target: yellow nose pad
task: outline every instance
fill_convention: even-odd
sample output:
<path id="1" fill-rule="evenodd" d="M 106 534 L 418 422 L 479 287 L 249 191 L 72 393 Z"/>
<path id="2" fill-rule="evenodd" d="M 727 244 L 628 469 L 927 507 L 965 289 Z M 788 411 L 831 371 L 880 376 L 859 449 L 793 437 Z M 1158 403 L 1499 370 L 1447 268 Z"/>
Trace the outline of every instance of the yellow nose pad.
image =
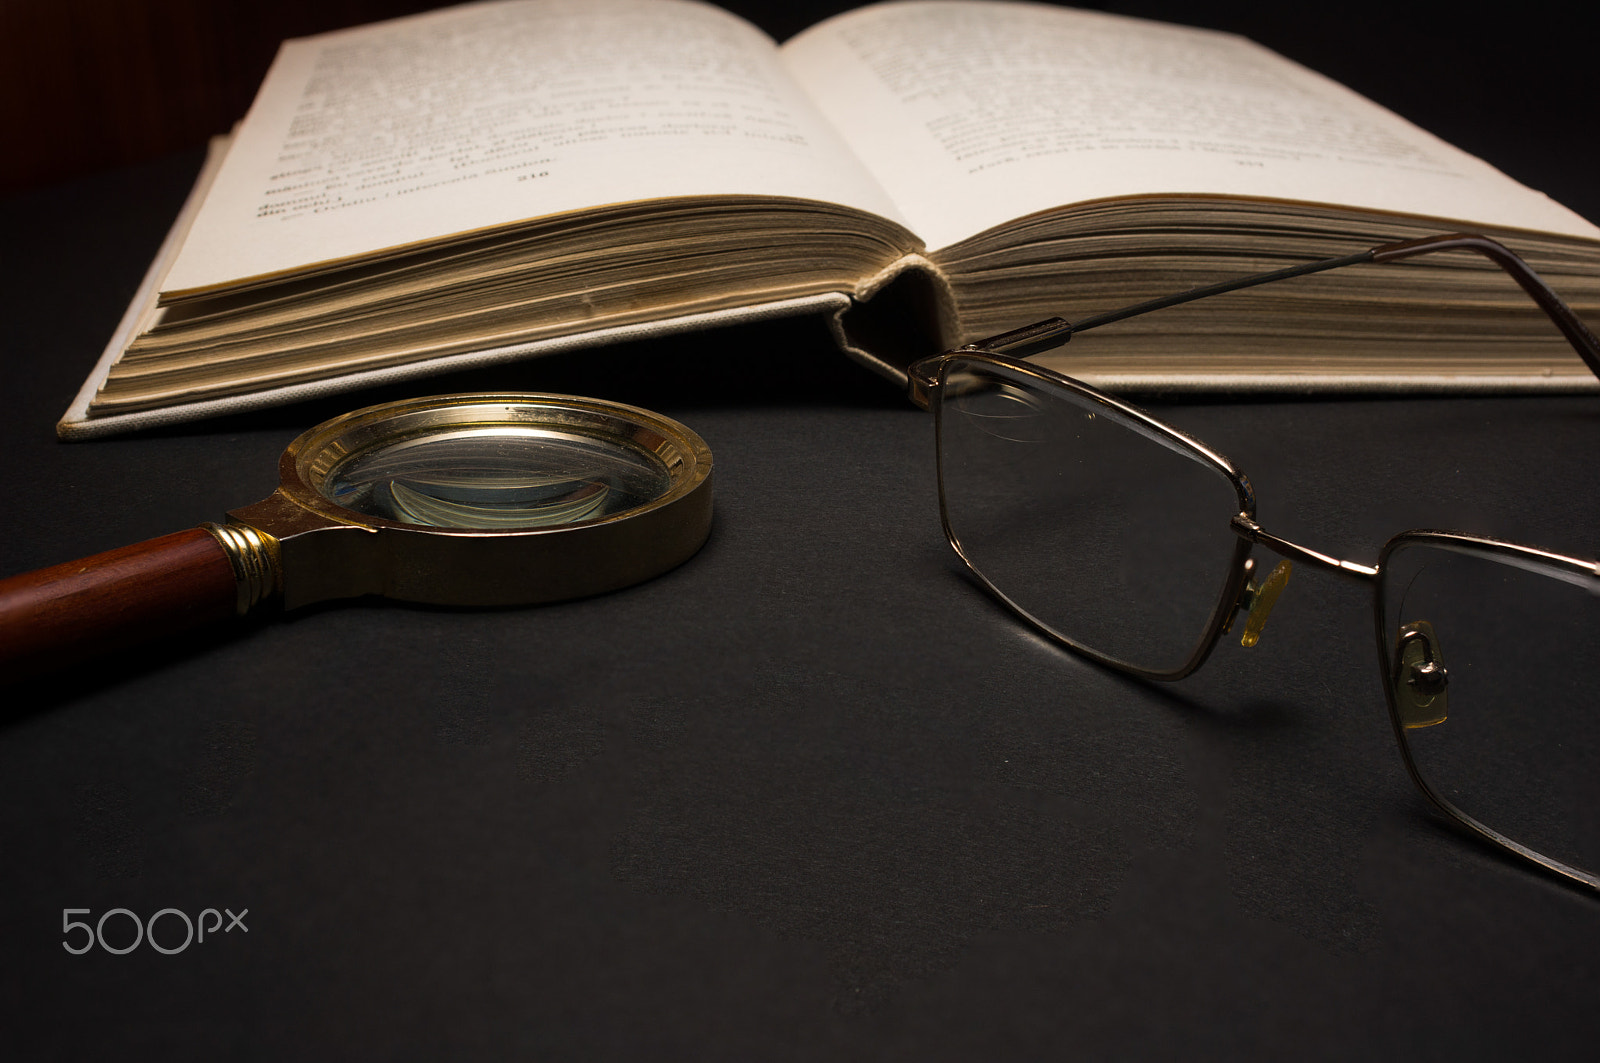
<path id="1" fill-rule="evenodd" d="M 1279 561 L 1267 578 L 1259 584 L 1251 582 L 1241 597 L 1240 608 L 1248 610 L 1240 644 L 1247 648 L 1255 646 L 1259 640 L 1271 611 L 1287 583 L 1292 570 L 1291 562 L 1286 559 Z"/>
<path id="2" fill-rule="evenodd" d="M 1447 697 L 1448 673 L 1444 665 L 1439 640 L 1430 621 L 1420 620 L 1402 626 L 1396 641 L 1394 666 L 1392 670 L 1394 699 L 1402 726 L 1407 729 L 1418 729 L 1443 723 L 1447 718 Z"/>

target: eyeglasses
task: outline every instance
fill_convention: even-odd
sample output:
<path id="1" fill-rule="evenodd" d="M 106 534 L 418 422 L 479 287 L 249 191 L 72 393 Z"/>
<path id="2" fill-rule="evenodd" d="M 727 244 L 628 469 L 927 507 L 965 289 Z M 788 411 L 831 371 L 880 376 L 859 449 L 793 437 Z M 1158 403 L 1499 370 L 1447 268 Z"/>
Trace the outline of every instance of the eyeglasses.
<path id="1" fill-rule="evenodd" d="M 1254 645 L 1295 561 L 1371 584 L 1382 681 L 1395 734 L 1410 777 L 1435 808 L 1490 843 L 1591 889 L 1599 889 L 1600 822 L 1600 567 L 1593 561 L 1460 532 L 1405 531 L 1385 543 L 1374 566 L 1342 560 L 1273 535 L 1258 524 L 1250 482 L 1226 457 L 1126 402 L 1027 360 L 1090 328 L 1213 295 L 1359 263 L 1386 263 L 1437 251 L 1467 250 L 1489 257 L 1533 299 L 1599 377 L 1600 341 L 1517 255 L 1486 237 L 1454 234 L 1401 243 L 1184 292 L 1071 324 L 1058 317 L 922 360 L 909 369 L 911 398 L 935 414 L 941 511 L 946 536 L 966 566 L 994 596 L 1045 635 L 1094 661 L 1147 680 L 1178 680 L 1198 670 L 1242 612 L 1242 644 Z M 1257 545 L 1281 559 L 1265 573 L 1251 554 Z"/>

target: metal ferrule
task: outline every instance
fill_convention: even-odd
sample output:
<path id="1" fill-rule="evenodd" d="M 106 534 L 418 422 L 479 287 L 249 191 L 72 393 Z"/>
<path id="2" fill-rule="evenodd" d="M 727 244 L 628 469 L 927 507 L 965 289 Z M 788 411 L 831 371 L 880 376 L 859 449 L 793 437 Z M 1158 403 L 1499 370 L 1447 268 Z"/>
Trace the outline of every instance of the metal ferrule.
<path id="1" fill-rule="evenodd" d="M 237 524 L 220 524 L 208 522 L 202 525 L 223 548 L 233 569 L 237 586 L 236 611 L 239 616 L 245 616 L 258 605 L 276 597 L 281 593 L 281 566 L 277 539 L 248 526 Z"/>

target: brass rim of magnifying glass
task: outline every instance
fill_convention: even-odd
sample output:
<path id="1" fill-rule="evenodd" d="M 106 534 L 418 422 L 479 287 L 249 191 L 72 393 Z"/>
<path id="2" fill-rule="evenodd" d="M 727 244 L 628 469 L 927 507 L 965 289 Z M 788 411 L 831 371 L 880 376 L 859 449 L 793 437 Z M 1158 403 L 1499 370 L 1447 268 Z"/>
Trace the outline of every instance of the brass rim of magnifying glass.
<path id="1" fill-rule="evenodd" d="M 709 535 L 712 509 L 711 451 L 699 436 L 678 422 L 639 408 L 606 401 L 549 394 L 491 393 L 426 397 L 372 406 L 325 422 L 292 441 L 280 460 L 280 487 L 269 499 L 229 513 L 229 524 L 212 530 L 232 558 L 240 584 L 241 612 L 269 602 L 292 608 L 318 601 L 371 594 L 420 603 L 465 606 L 529 604 L 587 596 L 641 582 L 675 567 L 697 552 Z M 653 456 L 668 474 L 669 486 L 657 498 L 597 519 L 544 528 L 472 529 L 423 527 L 359 513 L 341 507 L 318 490 L 334 469 L 374 447 L 444 429 L 470 429 L 474 426 L 543 428 L 595 438 Z"/>

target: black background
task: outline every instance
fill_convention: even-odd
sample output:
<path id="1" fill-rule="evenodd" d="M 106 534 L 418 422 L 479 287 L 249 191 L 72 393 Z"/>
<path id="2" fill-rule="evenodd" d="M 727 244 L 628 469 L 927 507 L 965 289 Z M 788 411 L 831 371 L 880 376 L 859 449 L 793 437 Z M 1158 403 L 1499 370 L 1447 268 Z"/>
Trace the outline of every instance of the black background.
<path id="1" fill-rule="evenodd" d="M 0 726 L 0 1052 L 10 1057 L 917 1059 L 1159 1055 L 1496 1058 L 1522 1053 L 1587 1057 L 1600 1030 L 1600 903 L 1466 840 L 1429 813 L 1405 777 L 1381 706 L 1365 587 L 1310 574 L 1296 579 L 1255 651 L 1226 645 L 1202 674 L 1172 689 L 1139 686 L 1052 649 L 1018 626 L 964 577 L 938 530 L 930 420 L 837 353 L 815 321 L 776 323 L 511 367 L 91 444 L 57 444 L 52 427 L 96 359 L 194 176 L 193 150 L 23 193 L 6 201 L 0 571 L 19 572 L 197 524 L 270 493 L 280 449 L 317 420 L 383 397 L 492 387 L 571 391 L 641 403 L 695 427 L 717 455 L 717 524 L 705 551 L 661 580 L 601 598 L 536 609 L 457 611 L 352 603 L 114 659 L 11 691 Z M 1270 529 L 1367 563 L 1403 526 L 1457 526 L 1593 557 L 1600 406 L 1579 397 L 1321 400 L 1152 405 L 1235 459 L 1251 475 Z M 1584 29 L 1558 4 L 1492 8 L 1127 4 L 1116 9 L 1241 30 L 1359 89 L 1598 219 Z M 175 955 L 63 951 L 63 908 L 248 912 L 246 925 Z M 831 7 L 747 11 L 785 37 Z"/>

